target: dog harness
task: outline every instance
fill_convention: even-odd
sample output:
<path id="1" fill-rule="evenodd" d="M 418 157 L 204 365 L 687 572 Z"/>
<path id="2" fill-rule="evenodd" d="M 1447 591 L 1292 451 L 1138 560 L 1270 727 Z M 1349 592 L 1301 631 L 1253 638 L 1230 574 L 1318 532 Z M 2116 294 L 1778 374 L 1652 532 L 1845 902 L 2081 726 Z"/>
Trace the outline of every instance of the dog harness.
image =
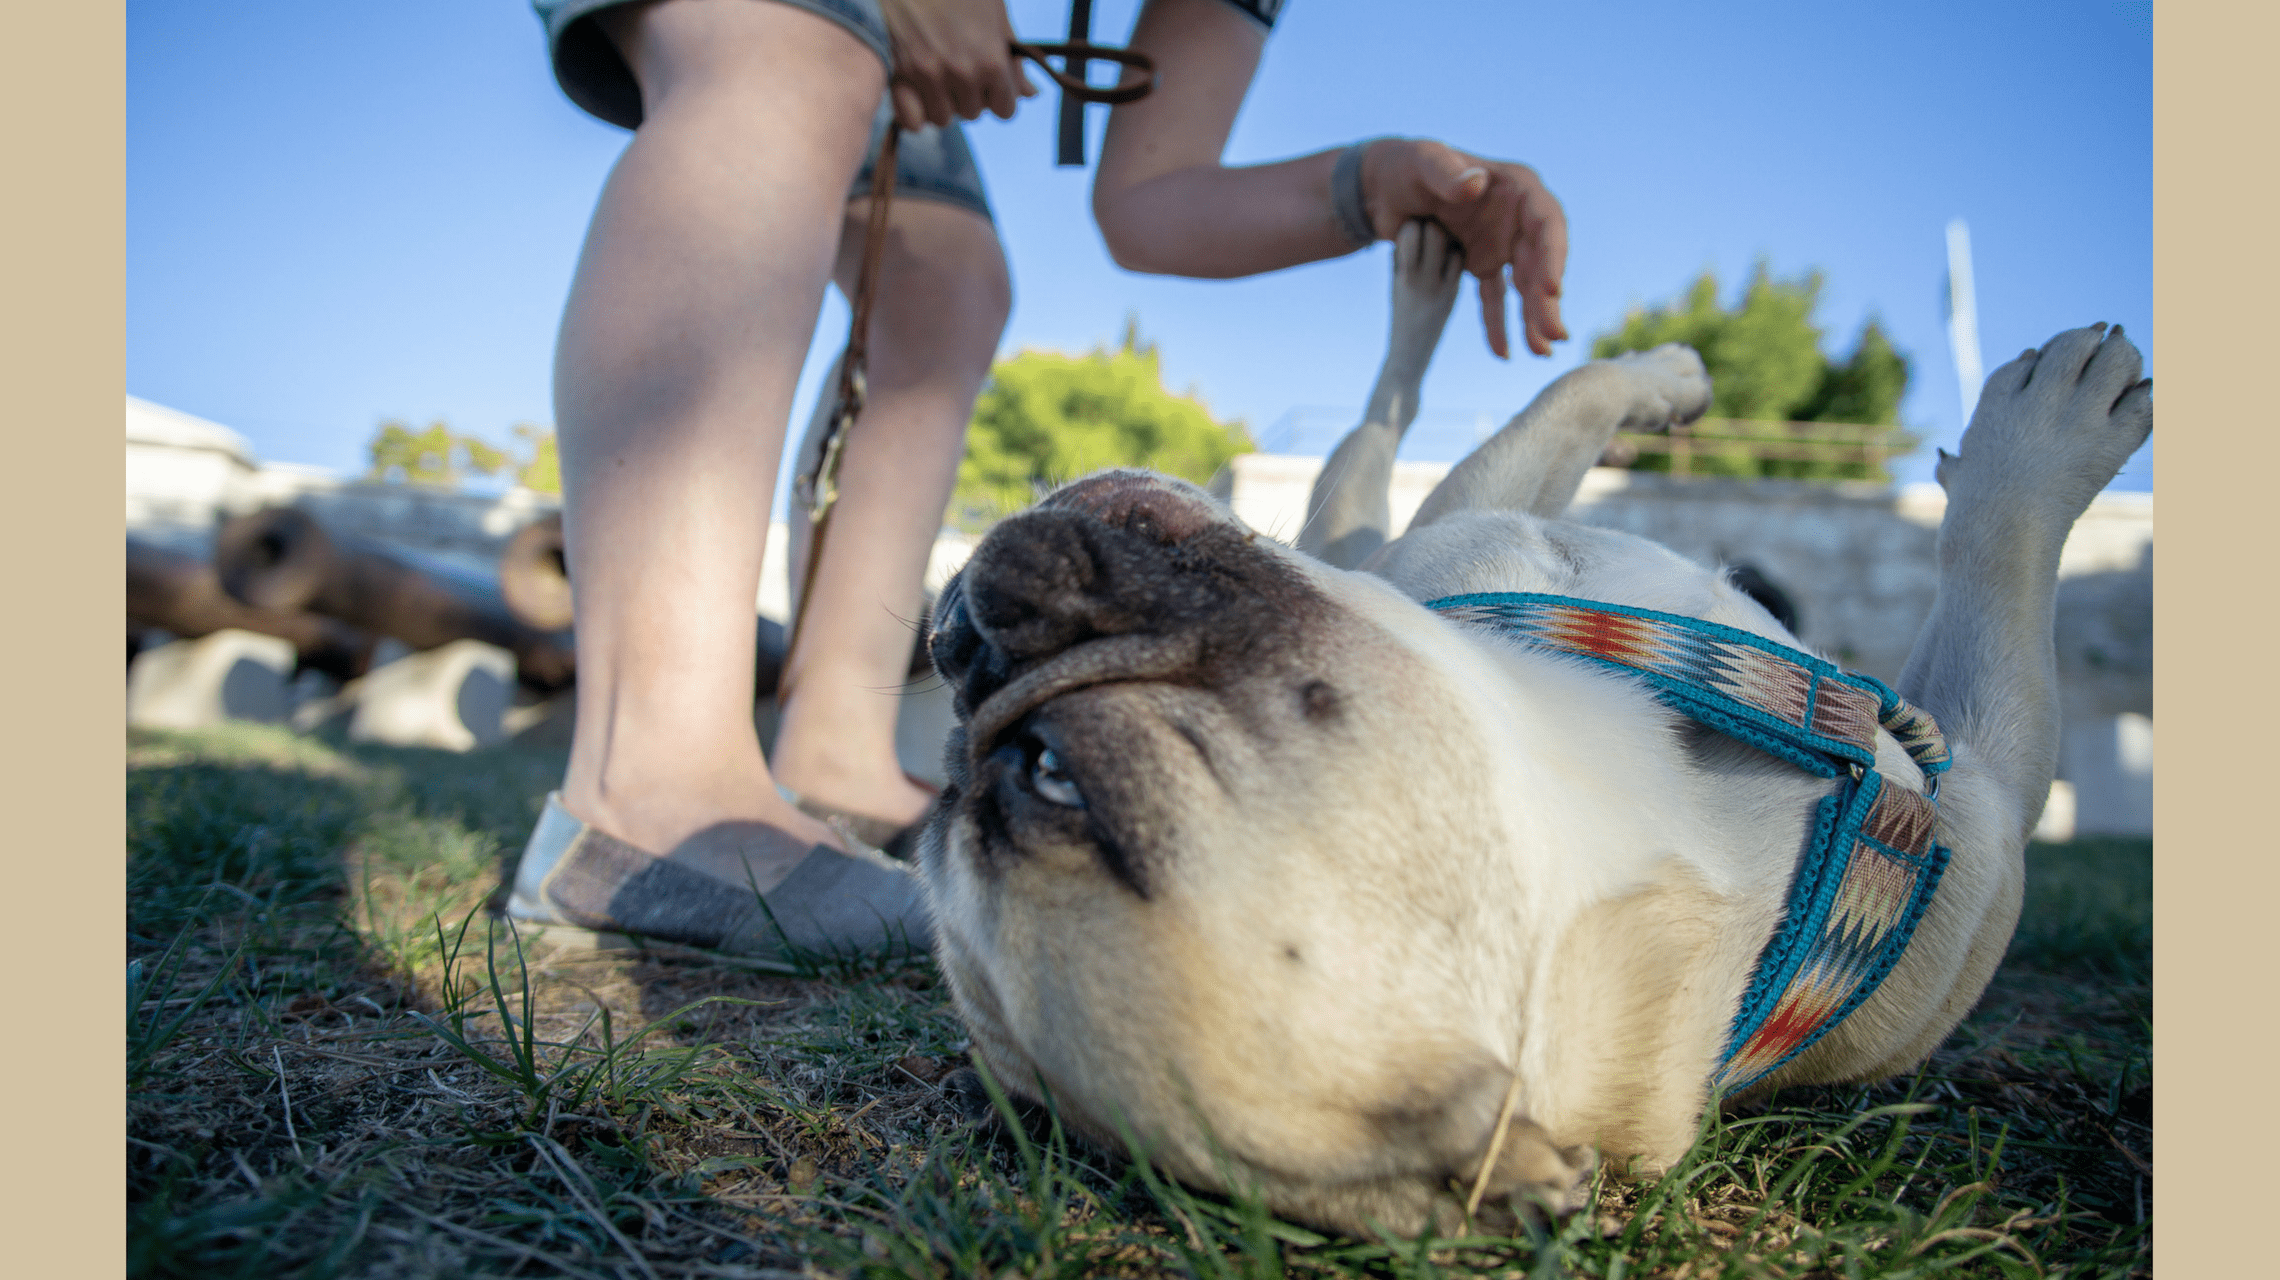
<path id="1" fill-rule="evenodd" d="M 1939 883 L 1950 852 L 1935 842 L 1937 778 L 1952 762 L 1936 723 L 1881 682 L 1746 631 L 1690 617 L 1552 595 L 1525 593 L 1474 593 L 1426 601 L 1427 608 L 1541 650 L 1585 660 L 1641 680 L 1672 710 L 1839 785 L 1817 807 L 1812 831 L 1791 882 L 1783 921 L 1760 954 L 1710 1085 L 1715 1093 L 1734 1093 L 1764 1078 L 1842 1022 L 1876 990 L 1900 957 Z M 1928 779 L 1927 795 L 1887 784 L 1874 765 L 1879 726 L 1891 733 Z"/>

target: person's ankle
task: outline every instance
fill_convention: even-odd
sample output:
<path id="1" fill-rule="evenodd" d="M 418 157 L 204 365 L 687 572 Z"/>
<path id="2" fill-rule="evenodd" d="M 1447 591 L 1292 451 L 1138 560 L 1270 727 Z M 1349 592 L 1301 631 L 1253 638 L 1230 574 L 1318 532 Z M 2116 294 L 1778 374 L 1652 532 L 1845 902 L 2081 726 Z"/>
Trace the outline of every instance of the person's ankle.
<path id="1" fill-rule="evenodd" d="M 563 808 L 586 825 L 648 852 L 664 855 L 700 832 L 727 823 L 752 823 L 782 831 L 787 849 L 804 849 L 819 843 L 837 848 L 842 842 L 827 826 L 787 803 L 764 774 L 756 785 L 719 794 L 682 786 L 587 783 L 574 777 L 565 780 L 560 794 Z"/>
<path id="2" fill-rule="evenodd" d="M 842 811 L 904 824 L 920 819 L 933 800 L 933 792 L 910 779 L 890 756 L 889 765 L 866 768 L 827 758 L 780 759 L 775 771 L 784 786 L 804 800 Z"/>

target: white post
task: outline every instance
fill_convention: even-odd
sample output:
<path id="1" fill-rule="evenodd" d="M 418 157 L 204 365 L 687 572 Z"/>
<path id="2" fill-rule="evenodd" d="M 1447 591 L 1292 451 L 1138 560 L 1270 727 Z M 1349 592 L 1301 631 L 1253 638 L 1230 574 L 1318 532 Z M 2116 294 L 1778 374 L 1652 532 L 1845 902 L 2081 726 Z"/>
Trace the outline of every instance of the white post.
<path id="1" fill-rule="evenodd" d="M 1968 227 L 1963 219 L 1957 217 L 1947 224 L 1946 231 L 1949 277 L 1949 334 L 1952 353 L 1958 377 L 1962 427 L 1968 427 L 1983 381 L 1981 353 L 1976 324 L 1976 310 Z"/>

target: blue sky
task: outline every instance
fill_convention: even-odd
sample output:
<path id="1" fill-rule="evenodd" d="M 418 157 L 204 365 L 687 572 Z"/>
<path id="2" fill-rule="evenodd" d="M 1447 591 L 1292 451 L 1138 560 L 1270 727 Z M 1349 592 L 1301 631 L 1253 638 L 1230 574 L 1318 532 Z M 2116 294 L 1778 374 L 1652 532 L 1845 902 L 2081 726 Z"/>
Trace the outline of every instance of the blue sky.
<path id="1" fill-rule="evenodd" d="M 1990 368 L 2061 329 L 2099 319 L 2123 323 L 2152 363 L 2150 5 L 2107 1 L 1899 6 L 1461 3 L 1294 0 L 1275 34 L 1227 154 L 1234 164 L 1283 157 L 1381 133 L 1419 134 L 1538 167 L 1572 224 L 1565 313 L 1575 339 L 1546 359 L 1495 360 L 1461 306 L 1429 377 L 1411 457 L 1451 456 L 1483 414 L 1498 422 L 1585 354 L 1589 335 L 1618 323 L 1626 307 L 1668 300 L 1705 267 L 1733 291 L 1760 257 L 1785 276 L 1817 267 L 1827 275 L 1819 319 L 1836 351 L 1874 314 L 1916 366 L 1903 418 L 1931 444 L 1960 435 L 1957 386 L 1943 328 L 1944 224 L 1960 215 L 1972 226 L 1983 350 Z M 504 442 L 514 422 L 548 423 L 553 331 L 594 197 L 628 135 L 581 115 L 551 83 L 537 21 L 514 0 L 408 0 L 381 7 L 254 1 L 129 0 L 128 28 L 126 391 L 238 428 L 264 457 L 355 470 L 381 418 L 434 419 Z M 1088 173 L 1053 168 L 1049 95 L 1011 121 L 969 125 L 1012 265 L 1017 299 L 1004 346 L 1079 350 L 1113 339 L 1130 311 L 1162 349 L 1167 381 L 1260 431 L 1361 403 L 1385 341 L 1386 249 L 1234 283 L 1131 276 L 1109 262 L 1087 213 Z M 822 315 L 796 422 L 846 324 L 836 297 Z M 1065 6 L 1015 0 L 1015 29 L 1041 39 L 1065 28 Z M 1137 3 L 1103 0 L 1095 33 L 1120 38 Z M 2150 448 L 2131 461 L 2119 487 L 2151 488 Z M 1898 466 L 1903 479 L 1929 478 L 1929 449 Z"/>

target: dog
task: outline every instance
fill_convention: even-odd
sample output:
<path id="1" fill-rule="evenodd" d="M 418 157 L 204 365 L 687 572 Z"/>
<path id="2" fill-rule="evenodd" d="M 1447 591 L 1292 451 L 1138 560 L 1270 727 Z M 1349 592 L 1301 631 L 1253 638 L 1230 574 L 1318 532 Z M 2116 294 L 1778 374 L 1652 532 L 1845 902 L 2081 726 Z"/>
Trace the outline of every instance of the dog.
<path id="1" fill-rule="evenodd" d="M 941 801 L 918 843 L 940 964 L 984 1066 L 1006 1087 L 1198 1187 L 1260 1195 L 1275 1213 L 1344 1232 L 1444 1230 L 1575 1208 L 1596 1159 L 1642 1174 L 1675 1162 L 1693 1143 L 1761 955 L 1775 937 L 1831 780 L 1679 715 L 1642 680 L 1524 644 L 1421 603 L 1483 592 L 1534 592 L 1697 620 L 1792 650 L 1800 641 L 1724 576 L 1643 539 L 1559 518 L 1615 431 L 1660 428 L 1704 413 L 1711 387 L 1697 354 L 1677 345 L 1588 363 L 1564 375 L 1450 472 L 1399 538 L 1387 541 L 1387 479 L 1462 274 L 1461 251 L 1436 226 L 1412 224 L 1395 244 L 1392 335 L 1367 418 L 1330 456 L 1294 548 L 1259 535 L 1196 485 L 1132 470 L 1071 483 L 991 531 L 939 600 L 929 652 L 957 700 Z M 1938 723 L 1948 754 L 1933 808 L 1946 868 L 1890 974 L 1850 1016 L 1732 1099 L 1794 1084 L 1875 1080 L 1912 1069 L 1967 1015 L 2001 959 L 2021 907 L 2024 846 L 2053 778 L 2058 732 L 2052 625 L 2058 553 L 2071 525 L 2151 430 L 2150 382 L 2119 328 L 2069 330 L 1992 373 L 1959 451 L 1936 466 L 1947 495 L 1937 595 L 1896 691 Z M 1931 769 L 1880 727 L 1872 764 L 1884 787 L 1923 796 Z"/>

